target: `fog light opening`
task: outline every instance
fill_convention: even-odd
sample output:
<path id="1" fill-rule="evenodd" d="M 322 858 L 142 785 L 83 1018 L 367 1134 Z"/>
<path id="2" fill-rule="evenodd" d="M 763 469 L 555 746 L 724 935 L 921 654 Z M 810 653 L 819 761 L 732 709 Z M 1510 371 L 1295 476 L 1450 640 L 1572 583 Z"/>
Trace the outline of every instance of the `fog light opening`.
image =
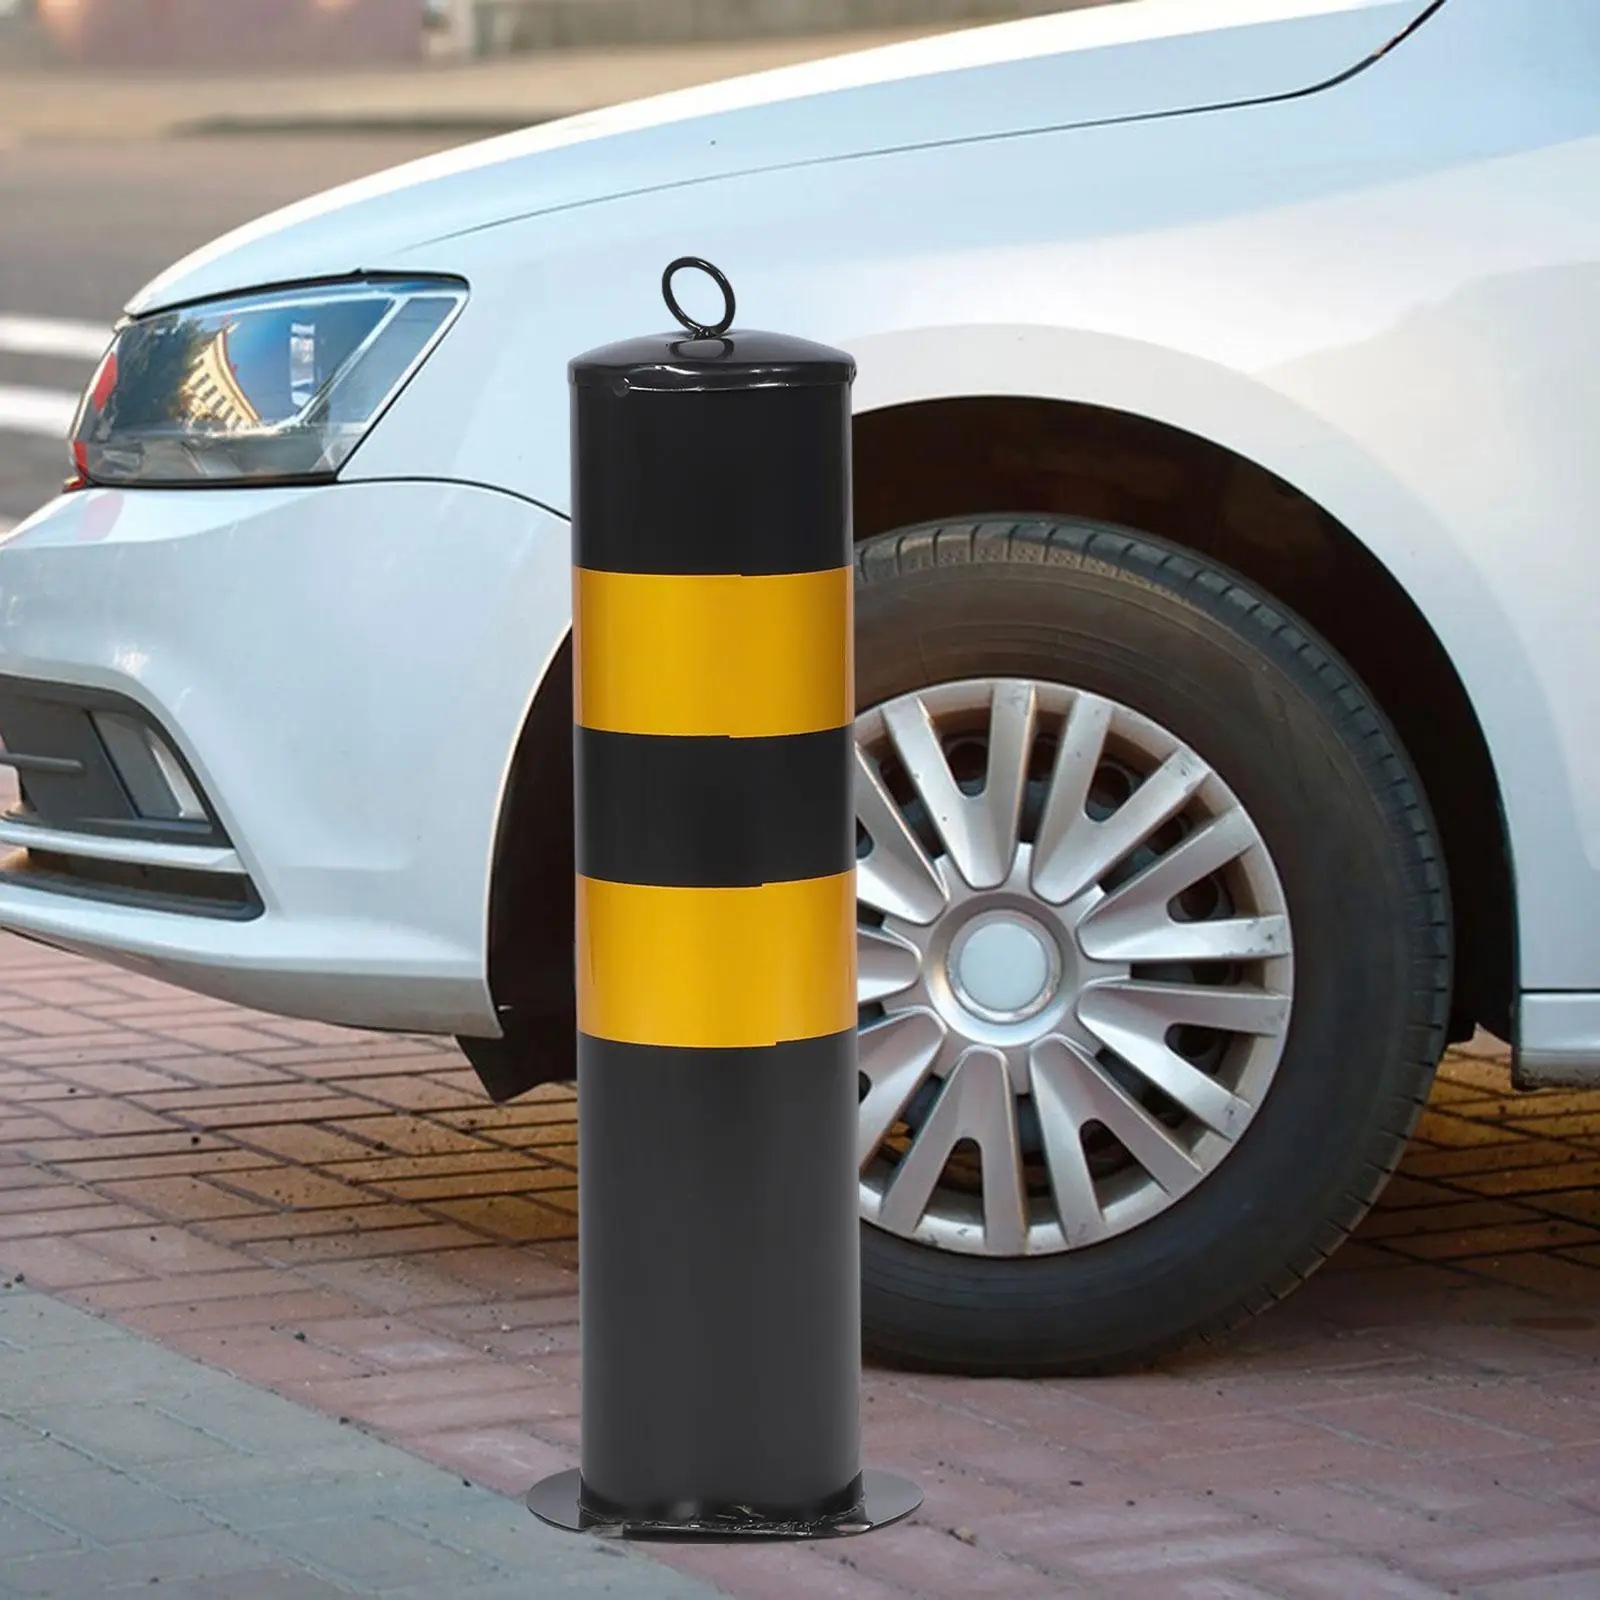
<path id="1" fill-rule="evenodd" d="M 97 711 L 92 713 L 93 722 L 118 776 L 140 817 L 153 821 L 208 822 L 208 811 L 176 755 L 154 729 L 131 717 L 119 713 Z"/>

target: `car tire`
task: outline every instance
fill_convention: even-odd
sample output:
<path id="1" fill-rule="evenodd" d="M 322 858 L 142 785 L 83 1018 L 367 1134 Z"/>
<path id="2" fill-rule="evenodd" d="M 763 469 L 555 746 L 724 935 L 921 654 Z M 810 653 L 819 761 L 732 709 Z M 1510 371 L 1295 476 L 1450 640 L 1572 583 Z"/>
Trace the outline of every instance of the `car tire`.
<path id="1" fill-rule="evenodd" d="M 1178 1199 L 1156 1184 L 1145 1219 L 1073 1245 L 1061 1220 L 1061 1240 L 998 1252 L 974 1247 L 958 1226 L 943 1245 L 928 1218 L 891 1228 L 876 1220 L 863 1164 L 863 1342 L 877 1360 L 929 1370 L 1039 1377 L 1138 1368 L 1195 1341 L 1215 1339 L 1290 1293 L 1340 1245 L 1374 1201 L 1403 1153 L 1444 1046 L 1451 988 L 1451 924 L 1441 854 L 1421 787 L 1385 718 L 1350 670 L 1311 630 L 1242 578 L 1150 536 L 1088 521 L 996 518 L 886 533 L 860 545 L 857 564 L 858 742 L 865 751 L 882 709 L 962 683 L 1033 684 L 1034 706 L 1059 693 L 1097 697 L 1196 753 L 1252 822 L 1281 890 L 1292 935 L 1292 991 L 1269 1083 L 1236 1139 Z M 892 744 L 877 771 L 938 866 L 941 822 L 917 805 L 901 748 Z M 1148 1174 L 1114 1137 L 1108 1177 L 1137 1199 Z M 903 1121 L 873 1157 L 893 1178 L 910 1156 Z M 1140 1102 L 1180 1142 L 1184 1109 L 1156 1093 Z M 1097 1065 L 1137 1099 L 1144 1081 L 1112 1052 Z M 953 1079 L 927 1078 L 918 1125 L 925 1129 Z M 1220 1033 L 1214 1061 L 1260 1041 Z M 884 939 L 882 911 L 863 902 L 867 939 Z M 1048 1170 L 1045 1193 L 1026 1202 L 1048 1216 L 1055 1180 Z M 882 1004 L 861 1011 L 865 1049 Z M 1016 1088 L 1019 1119 L 1040 1080 Z M 862 826 L 863 868 L 878 846 Z M 1106 1134 L 1090 1121 L 1084 1141 Z"/>

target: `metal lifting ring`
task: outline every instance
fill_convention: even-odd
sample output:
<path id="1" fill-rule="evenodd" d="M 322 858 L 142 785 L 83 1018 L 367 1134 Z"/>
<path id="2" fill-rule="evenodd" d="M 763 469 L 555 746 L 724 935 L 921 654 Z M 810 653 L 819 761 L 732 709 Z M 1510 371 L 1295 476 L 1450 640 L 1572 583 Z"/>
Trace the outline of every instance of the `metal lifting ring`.
<path id="1" fill-rule="evenodd" d="M 701 258 L 685 256 L 674 261 L 664 271 L 662 282 L 662 293 L 668 308 L 689 333 L 700 339 L 718 338 L 726 333 L 733 323 L 736 311 L 736 301 L 733 289 L 728 279 L 716 266 Z M 714 324 L 703 324 L 686 314 L 674 294 L 672 284 L 677 273 L 687 268 L 697 269 L 709 275 L 720 289 L 724 298 L 725 312 L 722 318 Z"/>

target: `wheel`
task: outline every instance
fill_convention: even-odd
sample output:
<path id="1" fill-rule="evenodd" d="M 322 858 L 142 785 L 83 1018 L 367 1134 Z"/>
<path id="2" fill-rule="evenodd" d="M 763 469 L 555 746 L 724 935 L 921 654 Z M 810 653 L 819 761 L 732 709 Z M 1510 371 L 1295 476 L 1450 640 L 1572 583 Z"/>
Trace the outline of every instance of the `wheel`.
<path id="1" fill-rule="evenodd" d="M 1140 1366 L 1188 1342 L 1216 1336 L 1289 1293 L 1331 1253 L 1369 1207 L 1401 1155 L 1443 1048 L 1450 990 L 1450 923 L 1440 853 L 1418 784 L 1382 715 L 1332 651 L 1241 579 L 1156 540 L 1100 524 L 1003 520 L 886 534 L 861 546 L 857 582 L 860 1129 L 864 1335 L 869 1352 L 890 1362 L 971 1373 L 1064 1374 Z"/>

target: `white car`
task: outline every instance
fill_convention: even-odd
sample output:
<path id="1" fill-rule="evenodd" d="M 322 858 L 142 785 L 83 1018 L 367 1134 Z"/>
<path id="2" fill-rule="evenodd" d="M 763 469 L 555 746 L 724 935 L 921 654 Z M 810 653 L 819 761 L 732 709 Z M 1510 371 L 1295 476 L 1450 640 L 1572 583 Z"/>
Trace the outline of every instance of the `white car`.
<path id="1" fill-rule="evenodd" d="M 665 324 L 659 272 L 676 255 L 706 255 L 733 278 L 745 325 L 810 337 L 855 354 L 860 800 L 861 1200 L 867 1347 L 884 1358 L 971 1371 L 1082 1372 L 1142 1361 L 1232 1326 L 1289 1292 L 1341 1243 L 1395 1168 L 1444 1046 L 1484 1027 L 1513 1042 L 1519 1084 L 1600 1082 L 1600 4 L 1583 0 L 1144 0 L 927 40 L 584 116 L 422 161 L 293 207 L 189 257 L 136 296 L 75 428 L 78 481 L 0 547 L 0 732 L 26 798 L 1 824 L 0 925 L 252 1006 L 359 1026 L 458 1035 L 496 1098 L 572 1075 L 568 358 Z"/>

